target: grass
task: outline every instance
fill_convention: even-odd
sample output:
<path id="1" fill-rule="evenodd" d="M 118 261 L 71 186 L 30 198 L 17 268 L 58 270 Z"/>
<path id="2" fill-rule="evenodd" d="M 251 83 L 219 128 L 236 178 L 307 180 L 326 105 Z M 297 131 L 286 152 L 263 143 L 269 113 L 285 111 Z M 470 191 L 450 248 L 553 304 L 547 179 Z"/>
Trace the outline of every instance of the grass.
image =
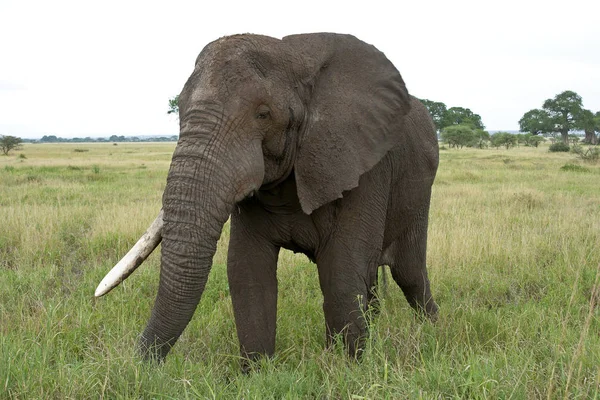
<path id="1" fill-rule="evenodd" d="M 157 290 L 159 260 L 157 251 L 136 274 L 107 296 L 96 300 L 92 293 L 100 280 L 138 238 L 157 213 L 174 144 L 25 144 L 21 156 L 0 157 L 0 398 L 46 399 L 51 398 L 361 398 L 600 398 L 600 217 L 600 165 L 581 165 L 573 154 L 548 152 L 547 147 L 504 150 L 443 150 L 432 201 L 428 261 L 433 292 L 442 310 L 436 325 L 417 320 L 397 287 L 391 283 L 382 300 L 382 312 L 372 326 L 367 350 L 361 363 L 350 362 L 339 347 L 324 352 L 324 322 L 316 268 L 305 257 L 286 252 L 281 253 L 278 277 L 280 283 L 276 357 L 262 361 L 261 371 L 245 376 L 238 371 L 238 347 L 225 271 L 228 226 L 224 230 L 207 287 L 194 318 L 163 365 L 145 365 L 135 356 L 135 341 L 147 320 Z"/>

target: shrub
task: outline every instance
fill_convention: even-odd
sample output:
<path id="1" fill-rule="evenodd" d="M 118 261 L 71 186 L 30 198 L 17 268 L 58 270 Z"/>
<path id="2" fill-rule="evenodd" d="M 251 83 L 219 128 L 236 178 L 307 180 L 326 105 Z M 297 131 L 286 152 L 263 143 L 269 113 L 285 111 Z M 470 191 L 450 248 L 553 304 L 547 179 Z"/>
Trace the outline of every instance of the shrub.
<path id="1" fill-rule="evenodd" d="M 585 150 L 583 146 L 575 144 L 571 151 L 579 156 L 583 161 L 591 163 L 597 163 L 600 159 L 600 148 L 596 147 L 589 147 Z"/>
<path id="2" fill-rule="evenodd" d="M 21 159 L 27 159 L 26 155 L 22 153 L 20 154 L 19 154 L 18 158 Z"/>
<path id="3" fill-rule="evenodd" d="M 570 149 L 569 145 L 565 144 L 562 142 L 556 142 L 549 147 L 549 151 L 552 152 L 568 152 L 571 150 Z"/>

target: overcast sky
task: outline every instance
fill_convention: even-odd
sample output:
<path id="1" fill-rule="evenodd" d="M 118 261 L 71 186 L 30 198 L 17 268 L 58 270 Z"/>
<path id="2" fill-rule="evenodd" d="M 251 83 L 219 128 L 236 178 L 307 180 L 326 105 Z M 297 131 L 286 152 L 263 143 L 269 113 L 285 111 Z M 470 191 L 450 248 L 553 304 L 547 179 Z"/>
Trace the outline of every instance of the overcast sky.
<path id="1" fill-rule="evenodd" d="M 196 56 L 207 43 L 224 35 L 249 32 L 281 37 L 290 34 L 323 31 L 349 33 L 381 49 L 400 71 L 411 93 L 419 97 L 443 102 L 448 106 L 467 107 L 479 114 L 488 130 L 517 130 L 520 117 L 528 110 L 541 107 L 543 101 L 565 90 L 573 90 L 582 96 L 585 108 L 600 111 L 600 0 L 540 1 L 387 1 L 347 1 L 308 0 L 291 2 L 263 0 L 169 1 L 106 0 L 97 2 L 61 0 L 0 0 L 0 134 L 34 138 L 52 134 L 63 137 L 160 134 L 178 134 L 177 118 L 166 114 L 169 98 L 179 93 L 193 67 Z"/>

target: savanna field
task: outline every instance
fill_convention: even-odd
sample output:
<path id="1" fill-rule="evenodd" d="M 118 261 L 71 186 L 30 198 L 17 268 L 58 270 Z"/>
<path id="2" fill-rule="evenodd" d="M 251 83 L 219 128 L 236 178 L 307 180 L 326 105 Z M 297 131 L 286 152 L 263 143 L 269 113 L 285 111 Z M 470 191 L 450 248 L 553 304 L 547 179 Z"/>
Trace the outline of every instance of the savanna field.
<path id="1" fill-rule="evenodd" d="M 429 232 L 428 263 L 433 293 L 440 307 L 440 319 L 434 324 L 417 319 L 392 279 L 381 292 L 381 312 L 372 325 L 365 355 L 359 364 L 348 360 L 340 346 L 324 351 L 325 329 L 316 267 L 303 256 L 284 251 L 280 254 L 278 321 L 276 357 L 263 361 L 259 371 L 246 375 L 240 373 L 237 341 L 226 276 L 226 252 L 229 233 L 226 224 L 205 293 L 194 317 L 163 365 L 149 365 L 138 360 L 135 343 L 149 317 L 159 279 L 159 251 L 155 252 L 135 274 L 107 296 L 97 299 L 92 294 L 103 276 L 128 251 L 158 213 L 174 143 L 28 144 L 0 159 L 0 398 L 35 399 L 134 398 L 138 399 L 233 398 L 259 399 L 278 398 L 354 399 L 449 398 L 577 399 L 600 398 L 600 164 L 585 164 L 572 153 L 549 153 L 547 145 L 500 150 L 452 149 L 440 151 L 441 160 L 432 200 Z"/>

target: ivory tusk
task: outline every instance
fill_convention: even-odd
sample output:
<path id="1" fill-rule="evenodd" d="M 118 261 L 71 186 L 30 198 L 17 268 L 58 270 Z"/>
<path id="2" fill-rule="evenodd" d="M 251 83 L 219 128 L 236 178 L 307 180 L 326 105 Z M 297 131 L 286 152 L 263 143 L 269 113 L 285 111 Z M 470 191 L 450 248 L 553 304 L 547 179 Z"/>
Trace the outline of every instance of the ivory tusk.
<path id="1" fill-rule="evenodd" d="M 158 245 L 162 239 L 161 232 L 163 224 L 163 212 L 162 208 L 157 217 L 147 230 L 138 241 L 131 249 L 109 272 L 102 280 L 96 289 L 95 293 L 95 297 L 99 297 L 104 295 L 117 286 L 139 267 Z"/>

